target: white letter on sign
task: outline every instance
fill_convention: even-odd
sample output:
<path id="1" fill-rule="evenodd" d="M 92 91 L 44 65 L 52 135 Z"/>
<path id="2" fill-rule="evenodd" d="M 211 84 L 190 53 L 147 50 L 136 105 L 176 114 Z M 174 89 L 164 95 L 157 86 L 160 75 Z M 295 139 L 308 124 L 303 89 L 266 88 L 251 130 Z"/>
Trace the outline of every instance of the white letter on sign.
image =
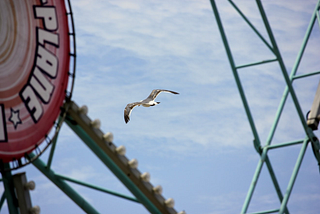
<path id="1" fill-rule="evenodd" d="M 57 74 L 58 65 L 58 61 L 55 55 L 54 55 L 50 52 L 40 45 L 38 45 L 38 56 L 36 60 L 36 64 L 38 67 L 52 78 L 55 78 Z"/>
<path id="2" fill-rule="evenodd" d="M 45 29 L 48 30 L 53 31 L 57 30 L 58 26 L 57 20 L 56 18 L 56 14 L 55 7 L 35 7 L 35 14 L 36 18 L 42 18 L 44 23 Z"/>
<path id="3" fill-rule="evenodd" d="M 32 89 L 28 84 L 24 89 L 21 94 L 21 97 L 34 122 L 37 123 L 43 113 L 43 110 L 41 105 L 37 97 Z"/>

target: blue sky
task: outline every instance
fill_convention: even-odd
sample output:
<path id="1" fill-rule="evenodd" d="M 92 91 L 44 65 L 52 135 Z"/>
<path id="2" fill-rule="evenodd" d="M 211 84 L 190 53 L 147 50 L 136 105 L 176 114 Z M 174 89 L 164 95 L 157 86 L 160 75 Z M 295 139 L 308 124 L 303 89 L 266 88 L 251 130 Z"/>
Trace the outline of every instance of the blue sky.
<path id="1" fill-rule="evenodd" d="M 230 67 L 209 0 L 168 1 L 124 0 L 90 0 L 71 1 L 75 20 L 77 51 L 77 69 L 73 99 L 79 106 L 87 105 L 89 109 L 88 116 L 101 119 L 101 130 L 114 133 L 114 144 L 127 147 L 127 158 L 137 158 L 140 172 L 150 172 L 152 185 L 162 185 L 164 198 L 174 198 L 176 211 L 184 210 L 188 213 L 215 214 L 240 213 L 259 158 L 252 145 L 253 137 Z M 64 123 L 60 134 L 52 167 L 57 173 L 130 195 L 128 191 L 115 177 L 91 152 Z M 241 70 L 240 75 L 261 140 L 264 145 L 286 84 L 276 62 Z M 287 69 L 291 71 L 315 6 L 316 0 L 300 1 L 262 1 Z M 273 58 L 271 53 L 252 32 L 227 1 L 216 1 L 237 65 Z M 309 146 L 288 205 L 290 213 L 319 213 L 320 187 L 317 163 Z M 31 193 L 33 205 L 39 205 L 42 213 L 84 213 L 77 206 L 34 167 L 31 165 L 17 171 L 26 171 L 28 179 L 36 181 L 36 190 Z M 77 186 L 71 185 L 101 213 L 129 213 L 134 214 L 149 213 L 142 205 Z M 270 158 L 283 192 L 286 188 L 301 146 L 269 151 Z M 280 143 L 304 138 L 304 134 L 292 101 L 289 97 L 273 142 Z M 279 208 L 279 203 L 267 170 L 263 168 L 249 211 L 257 211 Z M 316 25 L 297 74 L 319 71 L 319 29 Z M 293 82 L 304 114 L 310 109 L 319 80 L 317 75 Z M 181 93 L 177 95 L 162 93 L 156 98 L 162 104 L 150 108 L 136 107 L 131 114 L 131 121 L 126 125 L 123 118 L 123 111 L 127 103 L 138 101 L 147 97 L 152 90 L 157 88 L 169 89 Z M 262 34 L 266 36 L 255 2 L 238 0 L 237 4 Z M 47 160 L 48 150 L 41 158 Z M 3 213 L 9 212 L 4 208 Z"/>

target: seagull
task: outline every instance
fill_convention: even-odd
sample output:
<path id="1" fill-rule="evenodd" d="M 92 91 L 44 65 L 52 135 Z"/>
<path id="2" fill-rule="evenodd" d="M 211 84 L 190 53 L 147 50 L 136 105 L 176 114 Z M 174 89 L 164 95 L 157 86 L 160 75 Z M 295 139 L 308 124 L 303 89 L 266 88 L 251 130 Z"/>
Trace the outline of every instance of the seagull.
<path id="1" fill-rule="evenodd" d="M 156 97 L 157 97 L 159 93 L 164 92 L 168 92 L 174 94 L 179 94 L 178 92 L 170 91 L 172 90 L 158 89 L 153 89 L 151 93 L 146 99 L 142 100 L 139 102 L 135 102 L 127 104 L 127 105 L 124 110 L 124 119 L 126 123 L 128 123 L 130 119 L 130 115 L 134 107 L 142 105 L 142 106 L 147 107 L 158 105 L 161 102 L 156 102 L 154 101 Z"/>

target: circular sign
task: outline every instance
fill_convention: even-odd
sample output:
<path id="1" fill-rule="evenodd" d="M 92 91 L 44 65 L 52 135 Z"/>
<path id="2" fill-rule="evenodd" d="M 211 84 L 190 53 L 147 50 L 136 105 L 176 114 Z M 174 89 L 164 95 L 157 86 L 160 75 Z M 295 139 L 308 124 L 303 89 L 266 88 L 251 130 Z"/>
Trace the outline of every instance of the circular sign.
<path id="1" fill-rule="evenodd" d="M 33 150 L 42 143 L 54 124 L 60 112 L 60 107 L 63 103 L 68 82 L 69 61 L 70 61 L 69 51 L 68 18 L 67 18 L 65 5 L 63 0 L 34 0 L 22 1 L 18 0 L 4 1 L 0 0 L 0 37 L 0 159 L 4 162 L 9 162 L 22 157 Z"/>

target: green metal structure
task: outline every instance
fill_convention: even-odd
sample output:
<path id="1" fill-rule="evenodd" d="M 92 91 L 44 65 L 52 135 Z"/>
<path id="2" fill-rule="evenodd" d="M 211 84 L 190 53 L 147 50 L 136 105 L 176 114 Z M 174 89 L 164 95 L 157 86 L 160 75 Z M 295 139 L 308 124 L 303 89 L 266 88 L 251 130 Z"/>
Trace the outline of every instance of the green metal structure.
<path id="1" fill-rule="evenodd" d="M 16 192 L 17 188 L 14 186 L 12 171 L 28 164 L 32 164 L 60 189 L 86 213 L 91 214 L 100 213 L 76 191 L 67 182 L 76 184 L 101 192 L 134 202 L 144 206 L 150 213 L 157 214 L 174 214 L 178 213 L 174 208 L 174 200 L 171 198 L 165 199 L 162 195 L 162 186 L 153 186 L 149 181 L 150 177 L 149 173 L 141 173 L 137 168 L 137 160 L 134 159 L 130 160 L 125 156 L 125 147 L 121 146 L 117 147 L 113 142 L 113 137 L 111 133 L 104 134 L 100 129 L 100 121 L 96 120 L 92 121 L 87 115 L 87 106 L 79 107 L 71 99 L 74 85 L 76 62 L 76 43 L 74 23 L 70 0 L 67 0 L 67 14 L 70 20 L 70 30 L 69 34 L 71 42 L 70 56 L 72 57 L 69 74 L 70 83 L 67 90 L 64 104 L 61 108 L 61 113 L 54 126 L 55 130 L 52 137 L 46 136 L 45 142 L 42 143 L 44 148 L 36 148 L 31 154 L 26 154 L 24 158 L 7 163 L 0 162 L 0 172 L 2 176 L 0 180 L 3 184 L 5 189 L 0 199 L 0 212 L 6 200 L 10 214 L 24 214 L 19 207 L 18 198 Z M 88 183 L 56 173 L 51 168 L 57 144 L 59 132 L 65 122 L 74 132 L 87 146 L 95 155 L 119 180 L 132 193 L 134 197 L 128 196 Z M 50 149 L 49 156 L 47 161 L 42 160 L 40 156 L 46 149 Z M 182 211 L 178 214 L 183 214 L 186 212 Z"/>
<path id="2" fill-rule="evenodd" d="M 290 75 L 288 73 L 279 50 L 273 33 L 262 4 L 260 0 L 256 0 L 256 3 L 261 16 L 261 19 L 265 27 L 270 44 L 262 35 L 236 5 L 232 0 L 227 0 L 249 26 L 253 31 L 271 51 L 274 56 L 274 58 L 243 65 L 236 65 L 234 59 L 218 10 L 215 0 L 210 0 L 215 17 L 234 77 L 241 97 L 254 138 L 253 143 L 255 149 L 260 156 L 260 158 L 244 203 L 241 212 L 242 214 L 247 213 L 249 205 L 253 196 L 263 165 L 266 165 L 276 192 L 280 203 L 280 207 L 270 210 L 254 212 L 259 214 L 268 213 L 290 213 L 287 204 L 289 199 L 296 179 L 303 159 L 307 148 L 307 144 L 311 143 L 316 159 L 320 164 L 319 146 L 319 142 L 316 136 L 314 135 L 313 130 L 318 128 L 313 125 L 308 123 L 302 111 L 293 86 L 293 81 L 308 76 L 319 74 L 320 72 L 318 71 L 302 75 L 296 75 L 299 66 L 309 39 L 312 29 L 316 22 L 320 25 L 320 17 L 319 13 L 320 1 L 317 2 L 315 9 L 312 15 L 311 20 L 306 33 L 301 47 Z M 277 63 L 281 71 L 286 84 L 286 86 L 273 123 L 267 139 L 264 145 L 262 145 L 254 121 L 242 84 L 239 77 L 239 71 L 238 70 L 267 63 Z M 290 146 L 300 144 L 301 145 L 300 153 L 298 157 L 286 190 L 284 194 L 282 193 L 275 173 L 269 158 L 268 153 L 271 150 Z M 305 138 L 273 145 L 271 144 L 287 99 L 290 94 L 291 97 L 305 133 Z M 318 120 L 318 118 L 313 118 L 313 120 Z M 320 96 L 317 92 L 316 96 Z M 319 103 L 316 104 L 319 108 Z"/>
<path id="3" fill-rule="evenodd" d="M 54 155 L 57 142 L 57 136 L 53 140 L 51 147 L 49 156 L 46 162 L 42 160 L 33 153 L 28 154 L 25 158 L 32 160 L 32 164 L 59 188 L 85 212 L 91 214 L 100 213 L 66 182 L 74 183 L 98 191 L 102 192 L 143 205 L 150 213 L 157 214 L 165 213 L 168 214 L 174 214 L 179 213 L 173 208 L 174 204 L 173 198 L 165 199 L 161 194 L 162 187 L 158 186 L 154 187 L 149 181 L 149 174 L 140 172 L 137 168 L 135 161 L 128 160 L 125 155 L 125 148 L 122 146 L 116 147 L 112 141 L 113 138 L 111 133 L 104 134 L 99 127 L 100 122 L 96 120 L 92 121 L 87 115 L 87 107 L 83 107 L 79 108 L 73 101 L 68 101 L 63 105 L 61 115 L 66 115 L 64 121 L 100 160 L 126 187 L 135 197 L 128 196 L 87 183 L 62 175 L 56 173 L 51 169 L 51 165 Z M 10 214 L 20 214 L 17 203 L 12 181 L 12 177 L 9 164 L 3 167 L 2 174 L 3 182 L 5 190 L 1 198 L 1 208 L 6 198 Z M 181 214 L 185 213 L 182 210 Z"/>
<path id="4" fill-rule="evenodd" d="M 313 149 L 316 159 L 320 166 L 319 141 L 312 131 L 317 128 L 317 124 L 307 122 L 301 108 L 294 89 L 292 85 L 294 80 L 313 75 L 319 74 L 320 71 L 310 73 L 302 75 L 296 75 L 313 27 L 317 21 L 320 26 L 320 17 L 319 13 L 320 1 L 317 3 L 300 50 L 290 75 L 288 73 L 279 50 L 263 7 L 260 0 L 256 0 L 257 6 L 266 30 L 270 43 L 264 38 L 249 20 L 241 11 L 232 0 L 228 0 L 233 7 L 273 54 L 274 58 L 243 65 L 236 65 L 222 23 L 216 4 L 214 0 L 210 0 L 214 14 L 216 19 L 232 70 L 254 138 L 253 143 L 254 147 L 260 158 L 244 203 L 241 212 L 242 214 L 247 213 L 254 192 L 263 166 L 266 165 L 276 192 L 280 203 L 280 207 L 270 210 L 254 212 L 257 213 L 290 213 L 287 205 L 304 156 L 309 142 Z M 178 213 L 174 208 L 173 199 L 165 199 L 161 194 L 161 186 L 154 187 L 149 181 L 148 174 L 142 173 L 138 170 L 134 160 L 128 160 L 122 146 L 117 147 L 112 141 L 112 137 L 109 133 L 105 134 L 100 130 L 98 121 L 93 121 L 87 116 L 85 107 L 80 107 L 71 100 L 71 93 L 66 100 L 62 109 L 61 115 L 57 123 L 58 132 L 64 122 L 66 123 L 97 157 L 124 185 L 135 197 L 128 196 L 72 178 L 55 173 L 51 168 L 57 143 L 58 134 L 54 136 L 48 147 L 50 150 L 49 156 L 47 161 L 41 160 L 36 150 L 25 157 L 31 163 L 59 188 L 71 199 L 86 213 L 100 213 L 67 183 L 69 182 L 83 186 L 143 205 L 149 212 L 154 214 L 167 213 L 169 214 Z M 239 69 L 243 69 L 254 66 L 258 66 L 267 63 L 277 63 L 286 82 L 286 86 L 273 123 L 264 146 L 261 141 L 241 82 L 239 76 Z M 271 144 L 287 99 L 290 94 L 292 99 L 301 123 L 305 133 L 305 138 L 277 144 Z M 300 152 L 297 158 L 295 166 L 285 192 L 281 191 L 280 186 L 268 155 L 270 150 L 291 146 L 294 145 L 301 145 Z M 11 171 L 15 167 L 9 164 L 0 163 L 0 168 L 2 176 L 2 180 L 5 190 L 0 199 L 0 211 L 6 199 L 10 214 L 20 214 L 17 202 Z M 74 42 L 73 55 L 75 68 L 75 40 Z M 318 119 L 310 118 L 316 121 L 318 124 Z M 180 214 L 186 213 L 183 210 Z M 73 27 L 73 36 L 75 35 Z"/>

